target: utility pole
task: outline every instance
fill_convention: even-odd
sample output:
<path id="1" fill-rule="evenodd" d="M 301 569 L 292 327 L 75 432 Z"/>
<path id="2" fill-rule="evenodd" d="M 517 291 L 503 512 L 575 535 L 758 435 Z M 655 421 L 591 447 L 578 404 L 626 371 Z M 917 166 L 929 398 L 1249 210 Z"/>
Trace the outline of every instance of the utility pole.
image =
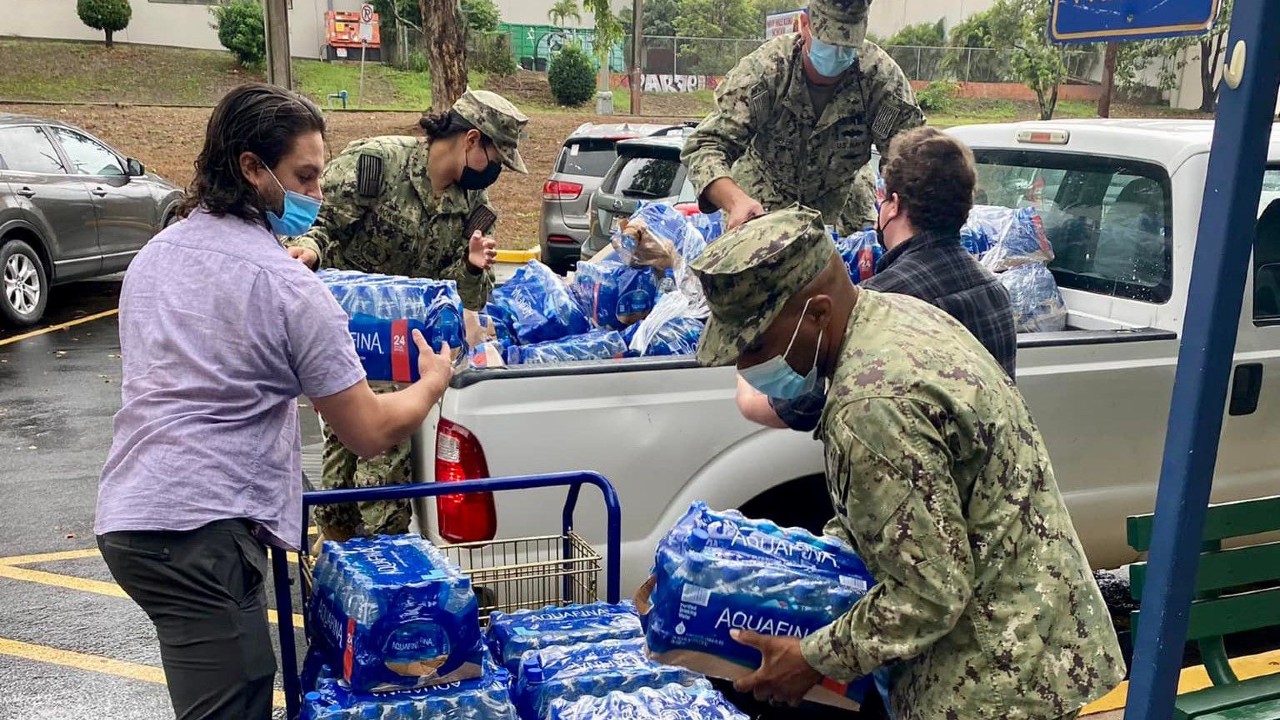
<path id="1" fill-rule="evenodd" d="M 643 41 L 643 0 L 633 0 L 633 21 L 632 54 L 630 74 L 630 112 L 634 117 L 642 114 L 642 64 L 644 56 Z"/>
<path id="2" fill-rule="evenodd" d="M 1101 92 L 1098 103 L 1098 118 L 1109 118 L 1115 87 L 1115 75 L 1117 62 L 1118 48 L 1118 42 L 1108 42 L 1105 49 L 1104 64 L 1101 87 Z"/>
<path id="3" fill-rule="evenodd" d="M 288 0 L 263 0 L 267 56 L 267 79 L 269 83 L 292 89 L 288 19 Z"/>

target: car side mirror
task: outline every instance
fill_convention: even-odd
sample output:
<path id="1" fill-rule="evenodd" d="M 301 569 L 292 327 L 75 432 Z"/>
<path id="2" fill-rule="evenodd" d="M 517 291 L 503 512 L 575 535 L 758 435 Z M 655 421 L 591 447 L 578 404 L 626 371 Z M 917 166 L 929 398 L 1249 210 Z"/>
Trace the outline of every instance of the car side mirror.
<path id="1" fill-rule="evenodd" d="M 142 177 L 145 173 L 145 169 L 142 163 L 137 160 L 129 157 L 126 162 L 127 170 L 127 175 L 130 177 Z"/>

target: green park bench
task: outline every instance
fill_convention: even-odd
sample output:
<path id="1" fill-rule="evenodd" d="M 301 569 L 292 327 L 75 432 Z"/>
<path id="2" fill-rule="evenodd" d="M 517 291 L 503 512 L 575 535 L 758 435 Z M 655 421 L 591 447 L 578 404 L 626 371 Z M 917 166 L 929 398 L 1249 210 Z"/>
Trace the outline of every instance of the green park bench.
<path id="1" fill-rule="evenodd" d="M 1241 681 L 1230 667 L 1223 636 L 1280 626 L 1280 541 L 1223 549 L 1223 541 L 1280 530 L 1280 496 L 1259 499 L 1212 505 L 1207 510 L 1195 586 L 1196 598 L 1190 608 L 1188 642 L 1195 641 L 1212 686 L 1177 697 L 1174 720 L 1259 720 L 1280 718 L 1280 672 Z M 1153 515 L 1130 516 L 1127 520 L 1128 543 L 1135 551 L 1148 552 L 1151 543 Z M 1148 571 L 1146 562 L 1131 565 L 1131 596 L 1140 601 Z M 1132 613 L 1132 626 L 1136 634 L 1140 610 Z"/>

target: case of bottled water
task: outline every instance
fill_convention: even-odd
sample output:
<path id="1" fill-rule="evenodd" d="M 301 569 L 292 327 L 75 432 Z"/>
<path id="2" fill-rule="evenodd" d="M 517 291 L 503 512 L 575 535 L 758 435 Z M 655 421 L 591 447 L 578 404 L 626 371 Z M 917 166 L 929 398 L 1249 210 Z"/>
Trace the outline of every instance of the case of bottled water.
<path id="1" fill-rule="evenodd" d="M 556 699 L 571 701 L 586 696 L 603 696 L 615 691 L 632 691 L 647 687 L 660 687 L 673 683 L 690 686 L 701 676 L 684 668 L 660 664 L 648 658 L 643 638 L 635 638 L 549 647 L 528 651 L 522 659 L 518 678 L 513 688 L 513 699 L 522 720 L 542 720 L 547 717 L 550 705 Z"/>
<path id="2" fill-rule="evenodd" d="M 565 338 L 560 340 L 534 344 L 510 346 L 506 350 L 506 361 L 507 365 L 549 363 L 594 360 L 604 360 L 622 357 L 627 350 L 627 345 L 621 334 L 612 330 L 597 330 L 592 332 Z"/>
<path id="3" fill-rule="evenodd" d="M 314 645 L 331 666 L 342 668 L 341 677 L 358 693 L 422 687 L 480 676 L 485 652 L 478 621 L 478 604 L 469 579 L 442 552 L 420 537 L 404 535 L 353 539 L 345 543 L 325 542 L 314 568 L 314 589 L 309 607 L 315 630 Z"/>
<path id="4" fill-rule="evenodd" d="M 443 717 L 452 720 L 516 720 L 516 712 L 509 695 L 509 674 L 486 658 L 483 675 L 479 677 L 421 689 L 374 694 L 353 692 L 343 681 L 333 678 L 321 678 L 313 690 L 304 694 L 300 720 L 436 720 Z"/>
<path id="5" fill-rule="evenodd" d="M 570 288 L 571 295 L 595 327 L 621 330 L 643 319 L 653 308 L 658 296 L 658 287 L 651 268 L 632 268 L 619 262 L 579 263 Z"/>
<path id="6" fill-rule="evenodd" d="M 513 673 L 518 671 L 522 658 L 526 652 L 552 646 L 599 642 L 605 640 L 643 638 L 643 633 L 638 614 L 633 603 L 610 604 L 601 602 L 583 605 L 553 606 L 532 610 L 521 610 L 509 613 L 497 611 L 491 614 L 486 635 L 489 648 L 497 662 Z"/>
<path id="7" fill-rule="evenodd" d="M 729 637 L 734 629 L 802 638 L 835 621 L 863 596 L 875 582 L 862 561 L 846 544 L 833 538 L 817 537 L 799 528 L 782 528 L 767 521 L 750 520 L 735 511 L 715 512 L 698 502 L 659 543 L 652 580 L 640 598 L 642 618 L 650 651 L 656 660 L 682 665 L 715 676 L 734 679 L 760 666 L 760 652 Z M 853 709 L 871 685 L 870 678 L 864 678 L 847 687 L 829 682 L 809 695 L 812 700 Z"/>
<path id="8" fill-rule="evenodd" d="M 506 322 L 520 343 L 537 343 L 557 340 L 570 336 L 588 332 L 591 328 L 586 316 L 571 296 L 565 281 L 545 265 L 532 259 L 519 269 L 510 280 L 494 289 L 485 312 Z"/>
<path id="9" fill-rule="evenodd" d="M 657 688 L 643 688 L 630 692 L 612 692 L 602 697 L 588 696 L 571 701 L 562 699 L 553 700 L 549 709 L 548 720 L 615 720 L 621 718 L 629 720 L 750 720 L 748 716 L 737 709 L 705 680 L 700 680 L 689 686 L 672 684 Z"/>
<path id="10" fill-rule="evenodd" d="M 418 379 L 417 348 L 411 337 L 412 329 L 418 329 L 436 352 L 446 343 L 454 350 L 465 352 L 465 334 L 462 316 L 462 303 L 454 282 L 331 270 L 317 273 L 349 317 L 350 334 L 369 380 L 378 381 L 414 382 Z"/>

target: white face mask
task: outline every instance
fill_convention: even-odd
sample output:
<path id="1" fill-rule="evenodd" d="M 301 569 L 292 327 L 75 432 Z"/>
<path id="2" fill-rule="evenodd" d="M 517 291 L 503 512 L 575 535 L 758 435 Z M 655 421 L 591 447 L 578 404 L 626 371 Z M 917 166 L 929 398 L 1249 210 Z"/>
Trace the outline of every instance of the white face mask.
<path id="1" fill-rule="evenodd" d="M 782 355 L 777 355 L 764 362 L 740 371 L 740 376 L 759 392 L 773 398 L 790 400 L 812 392 L 819 379 L 817 364 L 822 337 L 821 330 L 815 348 L 813 366 L 807 375 L 802 376 L 792 368 L 786 360 L 797 336 L 811 299 L 805 303 L 799 320 L 786 349 Z"/>

